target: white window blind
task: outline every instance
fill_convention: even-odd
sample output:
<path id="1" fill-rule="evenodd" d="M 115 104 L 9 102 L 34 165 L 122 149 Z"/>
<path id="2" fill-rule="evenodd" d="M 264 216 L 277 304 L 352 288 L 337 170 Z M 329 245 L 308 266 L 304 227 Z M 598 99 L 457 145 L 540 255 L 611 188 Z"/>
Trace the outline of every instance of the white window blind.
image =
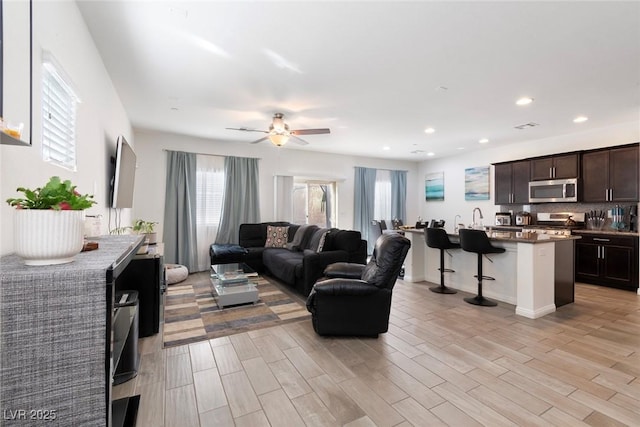
<path id="1" fill-rule="evenodd" d="M 76 107 L 78 99 L 68 82 L 62 77 L 62 73 L 52 60 L 47 60 L 43 63 L 42 84 L 42 155 L 44 160 L 71 170 L 76 170 Z"/>
<path id="2" fill-rule="evenodd" d="M 197 156 L 196 184 L 196 192 L 197 208 L 196 221 L 198 225 L 202 225 L 217 226 L 220 220 L 224 191 L 225 180 L 224 167 L 224 158 L 216 156 Z"/>
<path id="3" fill-rule="evenodd" d="M 209 248 L 216 240 L 221 213 L 225 186 L 224 157 L 207 155 L 196 155 L 196 236 L 198 256 L 198 271 L 204 271 L 209 269 Z"/>
<path id="4" fill-rule="evenodd" d="M 385 170 L 377 169 L 376 174 L 375 194 L 374 203 L 374 219 L 379 220 L 391 220 L 391 194 L 391 175 L 389 170 Z"/>

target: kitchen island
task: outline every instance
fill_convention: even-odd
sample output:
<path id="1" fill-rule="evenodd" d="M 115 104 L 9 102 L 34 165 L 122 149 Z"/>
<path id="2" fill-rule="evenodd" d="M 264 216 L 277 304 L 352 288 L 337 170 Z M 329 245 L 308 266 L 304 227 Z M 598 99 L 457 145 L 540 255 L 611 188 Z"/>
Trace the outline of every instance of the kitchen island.
<path id="1" fill-rule="evenodd" d="M 504 248 L 505 252 L 501 254 L 492 254 L 483 260 L 484 275 L 495 277 L 495 281 L 485 281 L 482 293 L 489 298 L 515 305 L 515 314 L 534 319 L 555 311 L 558 306 L 573 302 L 574 290 L 574 251 L 575 241 L 580 236 L 559 236 L 521 232 L 488 230 L 487 233 L 493 245 Z M 404 234 L 411 240 L 412 244 L 405 263 L 405 281 L 418 282 L 426 280 L 433 283 L 439 283 L 439 250 L 427 247 L 424 238 L 424 229 L 406 229 Z M 477 255 L 459 249 L 449 250 L 451 257 L 445 255 L 445 267 L 456 271 L 445 275 L 445 286 L 472 293 L 477 293 L 476 268 L 477 264 Z M 448 234 L 453 242 L 459 239 L 457 234 Z"/>

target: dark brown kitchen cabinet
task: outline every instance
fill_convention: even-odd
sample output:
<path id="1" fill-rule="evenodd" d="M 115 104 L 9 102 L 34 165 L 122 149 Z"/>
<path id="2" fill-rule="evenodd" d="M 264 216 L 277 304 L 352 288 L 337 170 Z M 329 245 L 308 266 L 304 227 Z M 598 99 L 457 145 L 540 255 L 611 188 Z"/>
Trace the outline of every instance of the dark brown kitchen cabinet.
<path id="1" fill-rule="evenodd" d="M 638 287 L 638 238 L 631 236 L 621 236 L 610 234 L 599 234 L 595 235 L 582 235 L 582 239 L 576 241 L 576 281 L 636 291 Z"/>
<path id="2" fill-rule="evenodd" d="M 530 174 L 531 181 L 555 179 L 562 179 L 577 178 L 579 175 L 579 157 L 577 153 L 573 153 L 571 154 L 567 154 L 533 159 L 530 161 L 531 175 Z"/>
<path id="3" fill-rule="evenodd" d="M 587 152 L 582 155 L 582 172 L 583 177 L 582 202 L 633 202 L 639 200 L 639 163 L 638 143 L 630 146 Z"/>
<path id="4" fill-rule="evenodd" d="M 494 204 L 498 205 L 513 204 L 524 204 L 528 203 L 528 186 L 530 174 L 530 160 L 519 161 L 495 164 L 495 199 Z"/>

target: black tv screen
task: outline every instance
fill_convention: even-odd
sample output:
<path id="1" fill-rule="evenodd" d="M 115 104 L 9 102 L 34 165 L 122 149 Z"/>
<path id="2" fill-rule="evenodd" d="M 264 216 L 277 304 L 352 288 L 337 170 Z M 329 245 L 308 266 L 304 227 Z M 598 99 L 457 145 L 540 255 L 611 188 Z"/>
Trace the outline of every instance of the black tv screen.
<path id="1" fill-rule="evenodd" d="M 119 136 L 116 143 L 117 147 L 116 150 L 114 174 L 112 181 L 112 189 L 111 208 L 133 208 L 133 195 L 135 178 L 136 162 L 136 155 L 132 148 L 127 142 L 124 136 Z"/>

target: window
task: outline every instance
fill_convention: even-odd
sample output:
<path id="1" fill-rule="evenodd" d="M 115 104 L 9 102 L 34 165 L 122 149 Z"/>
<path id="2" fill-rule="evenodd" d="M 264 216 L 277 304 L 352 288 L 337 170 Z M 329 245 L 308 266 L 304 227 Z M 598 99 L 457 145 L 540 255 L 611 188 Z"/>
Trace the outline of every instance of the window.
<path id="1" fill-rule="evenodd" d="M 224 161 L 224 157 L 207 155 L 196 155 L 196 236 L 198 256 L 198 271 L 206 271 L 209 267 L 209 259 L 208 255 L 209 245 L 216 241 L 217 234 L 221 215 L 225 184 Z"/>
<path id="2" fill-rule="evenodd" d="M 392 213 L 391 210 L 392 199 L 391 190 L 391 172 L 388 170 L 377 169 L 376 174 L 375 194 L 374 203 L 374 219 L 379 220 L 391 220 Z"/>
<path id="3" fill-rule="evenodd" d="M 211 226 L 217 227 L 219 223 L 221 214 L 223 200 L 225 180 L 224 167 L 224 158 L 216 156 L 197 156 L 196 184 L 196 194 L 197 206 L 196 221 L 198 225 Z"/>
<path id="4" fill-rule="evenodd" d="M 335 205 L 336 183 L 329 181 L 323 182 L 313 181 L 295 180 L 293 190 L 293 222 L 297 224 L 310 224 L 317 225 L 321 227 L 336 227 L 335 215 L 336 209 Z"/>
<path id="5" fill-rule="evenodd" d="M 74 171 L 76 170 L 76 106 L 79 101 L 68 80 L 63 77 L 64 74 L 49 55 L 45 53 L 44 57 L 42 79 L 42 155 L 44 160 Z"/>

